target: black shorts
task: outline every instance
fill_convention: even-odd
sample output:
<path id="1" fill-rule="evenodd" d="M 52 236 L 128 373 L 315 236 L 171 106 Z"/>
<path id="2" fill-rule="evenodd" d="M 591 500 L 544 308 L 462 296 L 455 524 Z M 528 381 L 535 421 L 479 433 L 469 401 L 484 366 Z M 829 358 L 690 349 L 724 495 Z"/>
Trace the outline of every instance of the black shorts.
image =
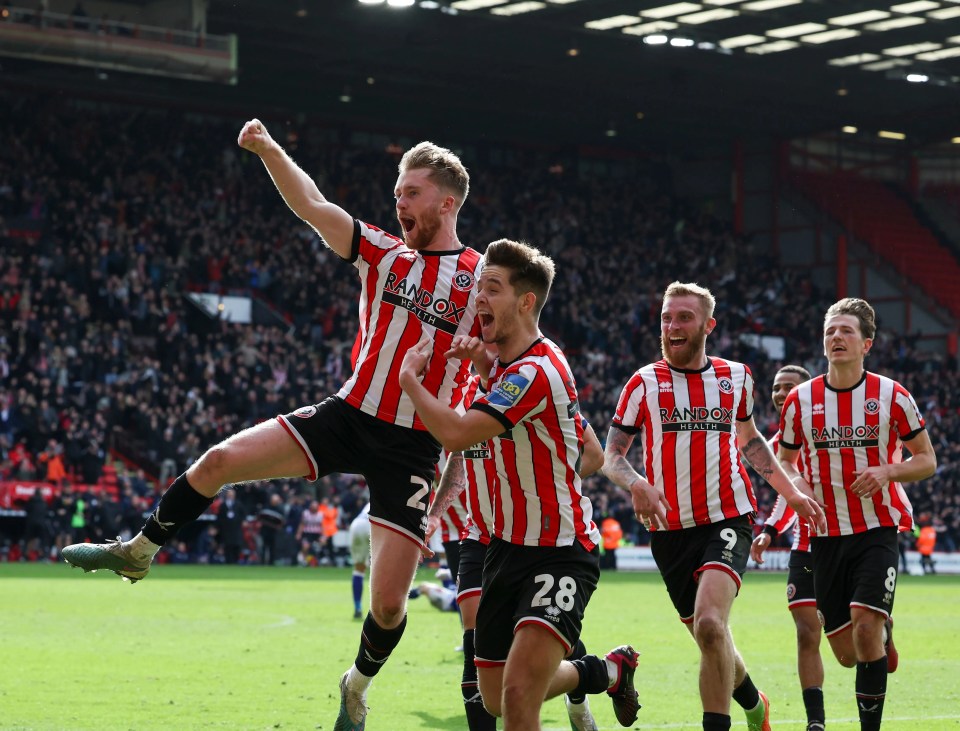
<path id="1" fill-rule="evenodd" d="M 745 569 L 753 536 L 750 516 L 744 515 L 711 524 L 684 529 L 665 531 L 654 531 L 651 535 L 651 552 L 661 574 L 673 604 L 683 622 L 689 623 L 693 620 L 699 576 L 704 570 L 715 569 L 725 571 L 737 583 L 738 592 Z"/>
<path id="2" fill-rule="evenodd" d="M 825 633 L 829 637 L 847 629 L 851 623 L 850 607 L 860 607 L 873 610 L 888 617 L 892 614 L 899 564 L 897 529 L 892 527 L 882 527 L 855 534 L 831 537 L 816 537 L 811 540 L 814 571 L 813 575 L 818 609 L 821 615 Z"/>
<path id="3" fill-rule="evenodd" d="M 794 550 L 790 553 L 788 569 L 788 581 L 786 593 L 789 609 L 805 606 L 816 607 L 816 596 L 814 586 L 812 554 L 808 551 L 798 551 Z"/>
<path id="4" fill-rule="evenodd" d="M 422 546 L 426 527 L 426 515 L 435 468 L 440 452 L 440 445 L 429 433 L 390 424 L 362 412 L 337 397 L 331 397 L 314 406 L 308 406 L 277 418 L 303 449 L 311 466 L 310 480 L 336 472 L 363 475 L 370 488 L 370 522 L 400 533 Z"/>
<path id="5" fill-rule="evenodd" d="M 458 590 L 457 599 L 458 603 L 469 597 L 480 597 L 482 589 L 483 566 L 487 550 L 487 546 L 479 541 L 467 538 L 460 541 L 459 566 L 459 571 L 457 575 L 457 586 Z"/>
<path id="6" fill-rule="evenodd" d="M 523 626 L 532 624 L 548 630 L 563 646 L 567 655 L 579 639 L 585 610 L 599 579 L 599 549 L 589 552 L 579 544 L 562 547 L 541 547 L 517 545 L 493 538 L 487 548 L 483 574 L 483 583 L 475 639 L 477 667 L 494 667 L 505 665 L 516 630 Z"/>
<path id="7" fill-rule="evenodd" d="M 450 572 L 452 579 L 456 581 L 459 571 L 460 549 L 460 540 L 448 541 L 442 543 L 444 549 L 447 566 Z"/>

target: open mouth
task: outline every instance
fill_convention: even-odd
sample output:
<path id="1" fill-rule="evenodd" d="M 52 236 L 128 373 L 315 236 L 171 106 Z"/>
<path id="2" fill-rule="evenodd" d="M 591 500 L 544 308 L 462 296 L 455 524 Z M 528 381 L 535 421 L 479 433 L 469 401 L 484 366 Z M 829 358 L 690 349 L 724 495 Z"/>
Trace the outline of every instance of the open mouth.
<path id="1" fill-rule="evenodd" d="M 481 327 L 487 327 L 493 324 L 494 320 L 493 314 L 485 313 L 477 313 L 480 321 Z"/>
<path id="2" fill-rule="evenodd" d="M 681 347 L 687 343 L 687 338 L 668 338 L 668 341 L 671 347 Z"/>
<path id="3" fill-rule="evenodd" d="M 415 219 L 407 217 L 398 217 L 401 225 L 406 233 L 408 233 L 412 231 L 416 224 Z"/>

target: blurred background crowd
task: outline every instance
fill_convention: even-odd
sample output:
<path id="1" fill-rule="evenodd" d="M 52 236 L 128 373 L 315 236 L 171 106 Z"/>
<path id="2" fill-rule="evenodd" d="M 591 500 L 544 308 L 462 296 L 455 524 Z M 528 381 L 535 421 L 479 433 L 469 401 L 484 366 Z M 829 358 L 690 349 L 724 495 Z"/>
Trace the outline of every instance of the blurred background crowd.
<path id="1" fill-rule="evenodd" d="M 335 393 L 348 375 L 357 322 L 358 278 L 283 203 L 258 159 L 235 146 L 241 121 L 20 95 L 4 97 L 0 132 L 10 143 L 0 147 L 0 481 L 44 482 L 54 488 L 0 510 L 0 551 L 7 560 L 52 558 L 65 543 L 134 534 L 166 485 L 209 446 L 241 429 Z M 729 223 L 673 194 L 669 167 L 641 159 L 596 162 L 569 154 L 497 147 L 463 150 L 473 189 L 458 224 L 461 241 L 482 251 L 488 242 L 506 236 L 536 244 L 556 259 L 559 274 L 541 322 L 544 332 L 563 347 L 575 373 L 583 411 L 603 440 L 623 384 L 635 369 L 659 357 L 659 306 L 664 286 L 676 279 L 710 286 L 717 298 L 717 328 L 708 341 L 708 353 L 746 362 L 757 384 L 756 421 L 763 434 L 775 434 L 777 419 L 768 396 L 774 373 L 782 362 L 802 364 L 815 375 L 825 370 L 821 341 L 822 316 L 836 293 L 819 289 L 805 270 L 781 267 L 778 257 L 733 234 Z M 236 485 L 163 556 L 170 561 L 331 564 L 341 560 L 334 539 L 363 506 L 367 495 L 361 478 L 338 474 L 317 481 L 287 480 Z M 955 551 L 960 539 L 960 382 L 956 360 L 918 348 L 918 333 L 890 333 L 882 323 L 867 367 L 901 381 L 917 398 L 938 454 L 938 475 L 908 489 L 916 514 L 937 529 L 938 549 Z M 267 126 L 328 197 L 359 218 L 397 233 L 392 194 L 399 157 L 410 141 L 358 136 L 310 127 L 271 126 Z M 269 315 L 256 325 L 208 318 L 183 295 L 188 291 L 252 296 Z M 586 481 L 598 518 L 615 517 L 632 542 L 646 542 L 626 496 L 600 475 Z M 787 345 L 784 361 L 774 360 L 748 336 L 781 336 Z M 324 512 L 324 531 L 304 536 L 304 512 Z M 773 492 L 756 477 L 761 521 L 772 504 Z"/>

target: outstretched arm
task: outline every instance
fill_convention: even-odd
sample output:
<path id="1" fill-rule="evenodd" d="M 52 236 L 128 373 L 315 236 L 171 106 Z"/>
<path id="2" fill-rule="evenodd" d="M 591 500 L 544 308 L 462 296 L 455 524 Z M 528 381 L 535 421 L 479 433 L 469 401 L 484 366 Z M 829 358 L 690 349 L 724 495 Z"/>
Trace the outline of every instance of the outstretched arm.
<path id="1" fill-rule="evenodd" d="M 312 179 L 290 158 L 279 144 L 270 136 L 262 122 L 254 118 L 245 124 L 238 137 L 238 145 L 260 156 L 283 199 L 295 214 L 315 229 L 331 249 L 344 259 L 351 259 L 354 230 L 353 218 L 341 208 L 325 199 Z"/>
<path id="2" fill-rule="evenodd" d="M 770 446 L 757 429 L 754 420 L 751 418 L 746 421 L 737 422 L 737 438 L 741 454 L 761 477 L 777 491 L 798 515 L 808 520 L 818 533 L 825 534 L 827 530 L 826 518 L 822 508 L 813 498 L 798 488 L 797 484 L 804 484 L 802 478 L 792 462 L 776 458 Z M 781 443 L 780 450 L 786 449 Z"/>
<path id="3" fill-rule="evenodd" d="M 671 509 L 668 501 L 654 486 L 636 472 L 625 457 L 633 441 L 633 436 L 614 426 L 610 427 L 607 439 L 603 472 L 606 477 L 622 488 L 630 492 L 636 517 L 657 528 L 663 528 L 667 526 L 666 510 Z"/>

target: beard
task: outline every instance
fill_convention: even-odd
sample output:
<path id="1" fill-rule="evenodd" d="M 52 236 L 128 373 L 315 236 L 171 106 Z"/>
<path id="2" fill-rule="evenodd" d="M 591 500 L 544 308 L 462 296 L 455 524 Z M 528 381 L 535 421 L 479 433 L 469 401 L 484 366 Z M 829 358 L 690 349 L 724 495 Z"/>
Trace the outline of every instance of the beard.
<path id="1" fill-rule="evenodd" d="M 408 248 L 419 251 L 426 248 L 433 242 L 441 227 L 441 223 L 439 215 L 433 212 L 424 212 L 417 220 L 414 230 L 410 233 L 403 229 L 403 239 Z"/>
<path id="2" fill-rule="evenodd" d="M 661 334 L 661 351 L 664 358 L 671 365 L 678 368 L 686 368 L 697 359 L 704 347 L 707 335 L 705 326 L 687 339 L 686 345 L 679 349 L 675 349 L 670 346 L 668 335 Z"/>

